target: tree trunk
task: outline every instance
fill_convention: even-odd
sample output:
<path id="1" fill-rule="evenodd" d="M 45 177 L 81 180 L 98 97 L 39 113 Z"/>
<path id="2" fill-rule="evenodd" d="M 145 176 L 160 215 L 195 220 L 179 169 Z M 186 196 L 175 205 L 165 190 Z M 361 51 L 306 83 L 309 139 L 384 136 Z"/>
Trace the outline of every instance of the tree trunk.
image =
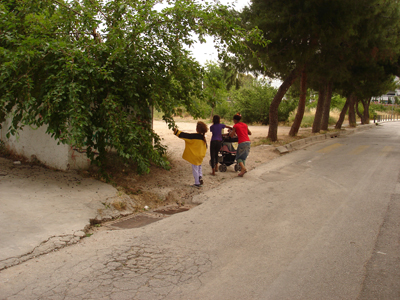
<path id="1" fill-rule="evenodd" d="M 278 91 L 270 105 L 269 114 L 269 127 L 268 138 L 272 141 L 277 141 L 278 119 L 278 109 L 282 99 L 285 94 L 299 74 L 299 69 L 295 68 L 283 82 L 279 88 Z"/>
<path id="2" fill-rule="evenodd" d="M 307 74 L 305 70 L 303 70 L 301 75 L 300 94 L 299 102 L 297 111 L 294 122 L 293 123 L 291 129 L 289 133 L 289 136 L 296 136 L 299 130 L 304 114 L 306 102 L 306 96 L 307 90 L 306 86 L 307 80 Z"/>
<path id="3" fill-rule="evenodd" d="M 349 107 L 349 126 L 352 127 L 356 127 L 356 119 L 355 106 L 356 98 L 353 94 L 350 98 Z"/>
<path id="4" fill-rule="evenodd" d="M 356 113 L 361 120 L 361 124 L 364 124 L 364 121 L 363 114 L 360 113 L 359 108 L 359 101 L 357 98 L 355 102 L 355 107 Z M 363 106 L 365 105 L 362 102 Z"/>
<path id="5" fill-rule="evenodd" d="M 321 130 L 323 130 L 327 131 L 328 130 L 329 122 L 330 110 L 332 95 L 332 91 L 333 83 L 331 80 L 327 85 L 326 95 L 324 103 L 322 117 Z"/>
<path id="6" fill-rule="evenodd" d="M 350 96 L 349 95 L 346 99 L 346 101 L 342 110 L 340 114 L 339 120 L 337 122 L 335 126 L 335 129 L 341 129 L 343 123 L 345 118 L 345 116 L 349 107 L 350 100 Z"/>
<path id="7" fill-rule="evenodd" d="M 324 84 L 322 84 L 319 91 L 319 96 L 318 100 L 317 107 L 313 124 L 312 129 L 312 133 L 316 133 L 320 132 L 322 117 L 322 115 L 324 103 L 326 91 L 325 92 L 326 85 Z"/>
<path id="8" fill-rule="evenodd" d="M 364 110 L 363 115 L 363 119 L 364 123 L 362 124 L 370 124 L 370 122 L 369 109 L 371 101 L 372 98 L 367 99 L 361 100 L 361 101 L 363 105 Z"/>

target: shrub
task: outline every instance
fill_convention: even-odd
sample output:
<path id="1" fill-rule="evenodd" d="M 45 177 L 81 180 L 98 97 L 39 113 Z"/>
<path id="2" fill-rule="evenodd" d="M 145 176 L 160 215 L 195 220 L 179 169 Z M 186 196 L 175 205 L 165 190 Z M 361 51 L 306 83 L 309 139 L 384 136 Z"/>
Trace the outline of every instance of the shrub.
<path id="1" fill-rule="evenodd" d="M 331 104 L 331 109 L 335 109 L 334 108 L 341 110 L 344 106 L 346 101 L 346 98 L 343 97 L 338 94 L 334 94 L 332 95 Z"/>
<path id="2" fill-rule="evenodd" d="M 302 128 L 307 128 L 312 127 L 315 117 L 314 119 L 314 115 L 305 115 L 302 120 L 301 125 Z"/>
<path id="3" fill-rule="evenodd" d="M 234 107 L 233 103 L 225 100 L 226 101 L 221 101 L 217 103 L 215 110 L 215 114 L 217 114 L 222 118 L 228 120 L 232 120 L 233 115 L 237 112 Z"/>
<path id="4" fill-rule="evenodd" d="M 255 80 L 247 84 L 238 90 L 231 91 L 232 106 L 234 110 L 229 110 L 230 113 L 240 112 L 243 117 L 243 121 L 247 123 L 254 123 L 269 124 L 269 107 L 277 91 L 277 90 L 264 81 Z M 279 107 L 279 121 L 282 122 L 287 121 L 291 112 L 297 107 L 297 100 L 288 99 L 282 101 Z"/>

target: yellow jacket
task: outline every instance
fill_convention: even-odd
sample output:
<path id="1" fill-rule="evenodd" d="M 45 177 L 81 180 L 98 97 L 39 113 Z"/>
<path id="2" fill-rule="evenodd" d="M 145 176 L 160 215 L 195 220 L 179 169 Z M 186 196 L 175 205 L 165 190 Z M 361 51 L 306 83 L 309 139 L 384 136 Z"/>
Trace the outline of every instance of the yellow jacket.
<path id="1" fill-rule="evenodd" d="M 188 133 L 182 132 L 176 129 L 175 128 L 174 134 L 185 141 L 185 149 L 183 153 L 182 158 L 194 165 L 201 165 L 204 157 L 206 156 L 207 145 L 202 134 L 196 133 Z"/>

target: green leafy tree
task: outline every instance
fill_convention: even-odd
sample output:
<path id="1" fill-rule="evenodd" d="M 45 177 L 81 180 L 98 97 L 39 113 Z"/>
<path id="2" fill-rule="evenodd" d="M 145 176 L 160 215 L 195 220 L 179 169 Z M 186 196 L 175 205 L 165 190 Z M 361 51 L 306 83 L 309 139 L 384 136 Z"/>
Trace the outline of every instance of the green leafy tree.
<path id="1" fill-rule="evenodd" d="M 346 101 L 346 99 L 339 94 L 338 93 L 334 93 L 332 96 L 331 106 L 333 109 L 337 109 L 341 110 L 343 107 Z"/>
<path id="2" fill-rule="evenodd" d="M 202 68 L 192 57 L 187 48 L 193 45 L 196 34 L 203 42 L 205 34 L 219 36 L 222 45 L 226 44 L 239 49 L 249 36 L 235 25 L 235 19 L 227 7 L 219 5 L 213 6 L 192 1 L 174 1 L 173 5 L 158 12 L 154 7 L 160 1 L 152 0 L 143 1 L 123 0 L 108 1 L 94 0 L 89 1 L 43 0 L 13 0 L 0 2 L 0 116 L 11 116 L 11 126 L 7 129 L 11 135 L 26 125 L 47 126 L 47 132 L 60 142 L 86 149 L 88 157 L 94 162 L 102 166 L 108 150 L 113 149 L 123 158 L 137 163 L 139 172 L 148 172 L 151 162 L 164 167 L 168 165 L 163 156 L 165 149 L 152 129 L 152 107 L 163 112 L 163 119 L 173 127 L 173 115 L 177 107 L 184 107 L 194 115 L 198 114 L 197 107 L 192 101 L 193 97 L 202 98 Z"/>
<path id="3" fill-rule="evenodd" d="M 263 30 L 265 39 L 270 41 L 267 47 L 257 46 L 251 46 L 259 54 L 255 57 L 248 56 L 244 64 L 251 70 L 264 73 L 271 77 L 277 77 L 281 79 L 282 83 L 271 104 L 270 111 L 270 124 L 268 136 L 273 141 L 277 140 L 278 108 L 285 94 L 289 88 L 302 72 L 306 72 L 308 77 L 313 77 L 312 73 L 317 69 L 319 65 L 314 65 L 318 56 L 327 43 L 337 43 L 340 38 L 345 38 L 352 35 L 352 25 L 358 20 L 356 6 L 353 1 L 341 0 L 334 1 L 308 0 L 304 1 L 276 0 L 254 0 L 248 9 L 245 9 L 241 15 L 248 28 L 257 27 Z"/>
<path id="4" fill-rule="evenodd" d="M 203 80 L 204 90 L 204 97 L 211 108 L 211 119 L 214 114 L 214 110 L 218 102 L 224 101 L 227 97 L 227 93 L 223 70 L 220 68 L 218 64 L 214 63 L 208 62 L 205 67 L 204 82 Z"/>
<path id="5" fill-rule="evenodd" d="M 283 82 L 270 105 L 270 124 L 268 136 L 273 141 L 277 139 L 278 114 L 278 108 L 286 92 L 300 74 L 306 72 L 312 89 L 320 91 L 320 103 L 317 109 L 318 115 L 315 119 L 315 132 L 319 131 L 322 119 L 329 120 L 329 102 L 323 103 L 326 97 L 330 102 L 330 94 L 333 89 L 333 79 L 340 78 L 344 82 L 353 75 L 347 71 L 358 58 L 356 52 L 370 53 L 373 49 L 371 41 L 379 33 L 375 32 L 370 35 L 361 32 L 365 23 L 369 23 L 371 27 L 378 18 L 386 19 L 378 25 L 386 42 L 397 36 L 397 32 L 389 23 L 398 24 L 397 17 L 398 5 L 397 1 L 389 1 L 373 0 L 369 1 L 359 0 L 352 1 L 344 0 L 307 0 L 303 1 L 277 0 L 253 0 L 249 8 L 245 9 L 241 15 L 244 23 L 247 28 L 259 27 L 264 33 L 264 38 L 270 42 L 268 46 L 256 45 L 250 45 L 257 55 L 249 55 L 243 60 L 236 63 L 249 70 L 280 78 Z M 355 46 L 359 46 L 359 51 Z"/>
<path id="6" fill-rule="evenodd" d="M 268 84 L 267 80 L 261 79 L 253 79 L 252 82 L 248 81 L 244 86 L 237 90 L 231 90 L 230 96 L 233 102 L 234 110 L 242 114 L 244 122 L 253 123 L 259 123 L 267 125 L 269 124 L 269 107 L 277 90 Z M 296 101 L 288 98 L 280 107 L 279 121 L 286 122 L 290 114 L 296 107 Z M 233 114 L 229 117 L 232 118 Z"/>
<path id="7" fill-rule="evenodd" d="M 250 74 L 248 74 L 240 73 L 236 66 L 230 62 L 222 62 L 221 61 L 220 66 L 224 73 L 224 78 L 226 85 L 226 89 L 229 90 L 232 88 L 238 89 L 243 86 L 248 82 L 252 82 L 254 77 Z"/>
<path id="8" fill-rule="evenodd" d="M 346 42 L 347 72 L 341 72 L 348 75 L 343 78 L 337 77 L 336 85 L 341 90 L 341 94 L 348 98 L 344 110 L 349 109 L 349 120 L 350 126 L 356 126 L 356 121 L 355 114 L 358 112 L 363 124 L 368 124 L 370 116 L 369 109 L 371 101 L 371 97 L 379 96 L 394 88 L 393 75 L 399 75 L 399 59 L 400 55 L 399 40 L 399 24 L 398 20 L 400 16 L 399 6 L 397 1 L 377 1 L 361 8 L 367 12 L 359 11 L 369 17 L 361 19 L 355 28 L 356 35 L 355 38 Z M 340 128 L 344 118 L 340 119 L 335 127 Z M 362 105 L 362 114 L 358 109 L 358 104 Z"/>
<path id="9" fill-rule="evenodd" d="M 299 97 L 298 106 L 295 118 L 290 130 L 289 135 L 292 136 L 296 136 L 298 132 L 301 125 L 305 110 L 306 104 L 306 98 L 307 90 L 306 86 L 307 80 L 307 74 L 305 70 L 303 70 L 301 75 L 300 86 L 300 90 Z"/>

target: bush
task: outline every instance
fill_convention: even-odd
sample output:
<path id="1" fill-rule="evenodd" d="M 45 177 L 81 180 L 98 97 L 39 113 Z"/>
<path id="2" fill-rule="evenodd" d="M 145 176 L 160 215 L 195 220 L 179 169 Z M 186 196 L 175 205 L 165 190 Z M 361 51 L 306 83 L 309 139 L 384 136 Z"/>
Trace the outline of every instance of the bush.
<path id="1" fill-rule="evenodd" d="M 315 116 L 315 114 L 309 111 L 307 112 L 306 112 L 302 119 L 301 126 L 303 128 L 308 128 L 312 127 L 314 122 Z M 337 119 L 331 116 L 330 115 L 328 123 L 329 125 L 333 125 L 336 124 L 337 120 Z M 290 119 L 289 117 L 289 122 L 288 126 L 291 126 L 293 123 L 295 118 L 295 114 L 291 114 Z"/>
<path id="2" fill-rule="evenodd" d="M 301 127 L 303 128 L 307 128 L 312 127 L 313 123 L 315 118 L 314 115 L 308 115 L 304 116 L 301 123 Z"/>
<path id="3" fill-rule="evenodd" d="M 280 122 L 284 122 L 288 121 L 290 115 L 297 107 L 298 103 L 298 99 L 290 99 L 288 100 L 282 100 L 278 110 L 278 121 Z M 268 121 L 267 125 L 269 123 Z"/>
<path id="4" fill-rule="evenodd" d="M 233 105 L 232 104 L 233 109 L 227 110 L 232 115 L 228 118 L 232 118 L 233 114 L 239 112 L 242 114 L 244 123 L 254 123 L 269 124 L 269 107 L 277 91 L 277 90 L 265 82 L 255 80 L 247 84 L 238 90 L 231 91 L 231 97 Z M 279 121 L 282 122 L 287 121 L 291 112 L 297 107 L 297 100 L 283 100 L 279 108 Z"/>
<path id="5" fill-rule="evenodd" d="M 196 117 L 199 118 L 204 119 L 208 119 L 211 117 L 212 109 L 206 102 L 201 101 L 197 101 L 195 102 L 197 114 Z"/>
<path id="6" fill-rule="evenodd" d="M 233 115 L 237 112 L 234 107 L 233 103 L 232 102 L 224 101 L 220 101 L 222 102 L 218 102 L 214 111 L 214 112 L 222 118 L 228 120 L 232 120 Z"/>
<path id="7" fill-rule="evenodd" d="M 243 117 L 243 121 L 247 123 L 257 123 L 259 122 L 264 124 L 268 121 L 269 107 L 272 99 L 270 95 L 265 95 L 265 90 L 261 87 L 256 87 L 248 86 L 240 89 L 236 91 L 232 94 L 232 98 L 234 103 L 234 107 L 236 111 L 241 113 Z"/>
<path id="8" fill-rule="evenodd" d="M 346 98 L 342 97 L 338 94 L 333 94 L 331 100 L 331 109 L 333 109 L 335 108 L 341 111 L 344 106 L 346 101 Z"/>
<path id="9" fill-rule="evenodd" d="M 389 110 L 389 107 L 391 110 L 391 107 L 386 106 L 382 104 L 372 104 L 371 102 L 370 109 L 372 111 L 376 111 L 385 112 Z"/>

